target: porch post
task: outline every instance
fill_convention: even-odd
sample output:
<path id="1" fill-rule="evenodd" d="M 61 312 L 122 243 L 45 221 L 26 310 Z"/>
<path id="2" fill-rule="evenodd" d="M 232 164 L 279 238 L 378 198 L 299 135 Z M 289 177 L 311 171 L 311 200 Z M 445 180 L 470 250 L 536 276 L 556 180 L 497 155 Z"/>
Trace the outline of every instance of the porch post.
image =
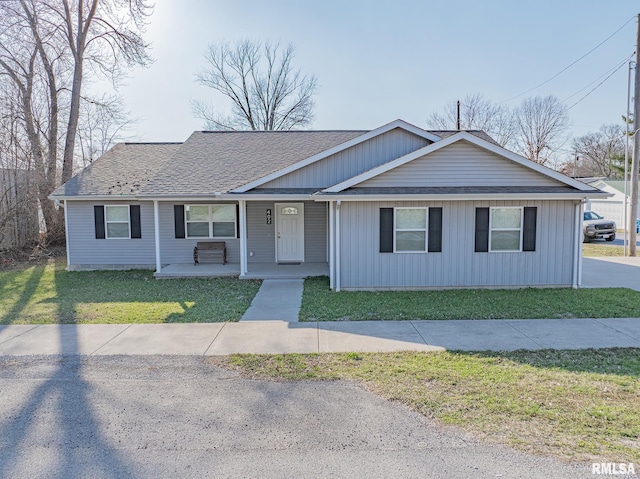
<path id="1" fill-rule="evenodd" d="M 154 212 L 154 225 L 155 247 L 156 269 L 157 274 L 161 269 L 160 246 L 159 216 L 159 209 L 158 200 L 153 200 Z"/>
<path id="2" fill-rule="evenodd" d="M 67 267 L 68 269 L 71 263 L 70 260 L 70 253 L 69 232 L 68 209 L 68 204 L 69 204 L 68 200 L 64 200 L 61 204 L 63 206 L 64 210 L 65 232 L 66 249 L 67 263 Z"/>
<path id="3" fill-rule="evenodd" d="M 329 212 L 329 235 L 328 239 L 329 243 L 329 267 L 330 289 L 333 290 L 334 288 L 334 254 L 335 252 L 334 247 L 335 243 L 334 232 L 334 202 L 330 201 L 328 202 Z"/>
<path id="4" fill-rule="evenodd" d="M 334 283 L 336 292 L 340 292 L 340 272 L 341 268 L 340 249 L 340 214 L 341 200 L 337 199 L 336 208 L 335 221 L 336 221 L 335 230 L 336 235 L 335 242 L 335 256 L 336 260 L 334 274 L 335 272 L 335 278 Z"/>
<path id="5" fill-rule="evenodd" d="M 247 262 L 246 239 L 246 200 L 239 200 L 239 210 L 240 232 L 240 276 L 242 277 L 246 275 L 247 271 Z"/>

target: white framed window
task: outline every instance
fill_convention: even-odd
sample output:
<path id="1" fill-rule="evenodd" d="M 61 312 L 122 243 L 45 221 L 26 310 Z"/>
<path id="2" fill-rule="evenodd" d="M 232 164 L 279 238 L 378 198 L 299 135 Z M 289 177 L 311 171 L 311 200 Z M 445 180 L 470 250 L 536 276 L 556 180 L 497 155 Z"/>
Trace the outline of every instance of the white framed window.
<path id="1" fill-rule="evenodd" d="M 186 238 L 236 238 L 236 206 L 233 204 L 212 204 L 210 205 L 185 205 Z"/>
<path id="2" fill-rule="evenodd" d="M 130 213 L 128 205 L 105 205 L 105 231 L 107 239 L 128 239 L 131 237 L 130 224 Z"/>
<path id="3" fill-rule="evenodd" d="M 394 252 L 427 252 L 428 223 L 427 218 L 428 212 L 428 208 L 424 207 L 396 207 L 394 210 Z"/>
<path id="4" fill-rule="evenodd" d="M 489 252 L 522 252 L 523 211 L 523 207 L 490 207 L 489 224 Z"/>

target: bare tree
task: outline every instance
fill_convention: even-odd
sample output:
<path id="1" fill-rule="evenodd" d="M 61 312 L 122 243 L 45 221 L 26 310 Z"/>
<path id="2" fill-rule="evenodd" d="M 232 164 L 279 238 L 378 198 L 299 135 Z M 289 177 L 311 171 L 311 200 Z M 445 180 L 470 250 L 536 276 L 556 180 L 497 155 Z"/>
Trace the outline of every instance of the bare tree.
<path id="1" fill-rule="evenodd" d="M 508 146 L 513 139 L 515 131 L 510 110 L 505 106 L 491 102 L 478 93 L 466 95 L 460 103 L 460 127 L 464 130 L 483 130 L 502 146 Z M 427 124 L 433 129 L 457 129 L 457 101 L 449 102 L 442 113 L 432 113 L 427 120 Z"/>
<path id="2" fill-rule="evenodd" d="M 131 138 L 126 133 L 132 122 L 122 105 L 121 99 L 116 95 L 103 95 L 96 99 L 84 99 L 78 126 L 78 132 L 77 163 L 85 167 L 101 156 L 116 143 Z"/>
<path id="3" fill-rule="evenodd" d="M 516 128 L 515 147 L 518 152 L 531 160 L 544 165 L 550 162 L 557 151 L 567 139 L 564 134 L 569 124 L 569 118 L 566 107 L 556 96 L 526 98 L 514 112 L 514 123 Z"/>
<path id="4" fill-rule="evenodd" d="M 577 176 L 603 176 L 609 178 L 615 178 L 619 176 L 621 158 L 622 160 L 622 169 L 624 165 L 625 135 L 623 126 L 612 124 L 607 125 L 602 125 L 598 132 L 591 132 L 584 135 L 573 140 L 573 148 L 576 154 L 580 159 L 580 169 Z"/>
<path id="5" fill-rule="evenodd" d="M 15 89 L 19 115 L 28 143 L 33 168 L 37 171 L 39 199 L 49 235 L 57 229 L 59 239 L 63 236 L 61 227 L 56 229 L 56 223 L 61 223 L 61 216 L 47 198 L 60 181 L 65 182 L 72 176 L 77 147 L 78 130 L 83 106 L 85 80 L 92 74 L 106 74 L 116 85 L 125 66 L 148 63 L 147 46 L 141 36 L 152 9 L 145 0 L 17 0 L 9 2 L 0 2 L 0 74 L 11 81 Z M 59 179 L 60 152 L 62 152 L 62 173 Z"/>
<path id="6" fill-rule="evenodd" d="M 204 120 L 208 129 L 289 130 L 309 125 L 313 119 L 314 97 L 317 87 L 317 78 L 305 75 L 293 67 L 294 47 L 290 44 L 284 49 L 277 43 L 264 43 L 245 39 L 233 45 L 226 43 L 210 45 L 205 55 L 206 67 L 197 74 L 197 81 L 201 84 L 209 87 L 230 99 L 232 106 L 230 114 L 225 114 L 201 102 L 195 101 L 193 107 L 195 116 Z"/>

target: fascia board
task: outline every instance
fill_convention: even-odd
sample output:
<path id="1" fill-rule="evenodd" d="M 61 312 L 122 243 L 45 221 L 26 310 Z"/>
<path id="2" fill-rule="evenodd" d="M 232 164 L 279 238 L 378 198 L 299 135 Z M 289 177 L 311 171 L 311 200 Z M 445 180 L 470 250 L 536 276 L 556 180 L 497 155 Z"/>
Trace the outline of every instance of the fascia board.
<path id="1" fill-rule="evenodd" d="M 424 201 L 467 201 L 471 200 L 475 201 L 518 200 L 526 201 L 529 200 L 583 200 L 587 198 L 613 196 L 609 194 L 575 192 L 577 193 L 563 194 L 535 193 L 536 194 L 469 194 L 465 195 L 447 194 L 435 194 L 431 195 L 415 194 L 363 195 L 314 195 L 310 198 L 316 201 L 321 202 L 341 200 L 345 202 L 350 201 L 360 202 L 377 201 L 413 201 L 417 200 Z"/>

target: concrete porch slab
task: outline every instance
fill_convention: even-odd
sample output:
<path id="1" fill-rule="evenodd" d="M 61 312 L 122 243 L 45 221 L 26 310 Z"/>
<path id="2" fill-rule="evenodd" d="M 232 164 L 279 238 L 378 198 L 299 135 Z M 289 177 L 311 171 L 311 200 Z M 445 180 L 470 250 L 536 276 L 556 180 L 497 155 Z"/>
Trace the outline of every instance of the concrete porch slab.
<path id="1" fill-rule="evenodd" d="M 0 344 L 0 355 L 12 355 L 16 356 L 27 355 L 90 355 L 101 346 L 114 338 L 131 326 L 127 324 L 56 324 L 54 325 L 40 325 L 31 329 Z"/>
<path id="2" fill-rule="evenodd" d="M 257 322 L 250 321 L 235 323 L 227 323 L 205 355 L 225 355 L 237 353 L 270 354 L 301 353 L 311 353 L 318 352 L 318 333 L 316 323 L 293 323 L 281 321 L 271 321 Z"/>
<path id="3" fill-rule="evenodd" d="M 541 349 L 540 344 L 529 338 L 523 333 L 513 328 L 507 320 L 441 320 L 437 321 L 411 321 L 429 344 L 442 347 L 451 350 L 506 350 L 529 349 Z"/>
<path id="4" fill-rule="evenodd" d="M 148 355 L 160 354 L 177 355 L 203 355 L 223 328 L 226 323 L 208 323 L 204 324 L 193 323 L 189 324 L 135 324 L 94 352 L 94 355 L 125 355 L 129 354 Z"/>
<path id="5" fill-rule="evenodd" d="M 318 322 L 318 340 L 320 352 L 342 352 L 359 351 L 388 352 L 404 350 L 431 351 L 438 351 L 444 349 L 426 344 L 423 338 L 410 321 L 356 321 L 352 322 Z"/>

